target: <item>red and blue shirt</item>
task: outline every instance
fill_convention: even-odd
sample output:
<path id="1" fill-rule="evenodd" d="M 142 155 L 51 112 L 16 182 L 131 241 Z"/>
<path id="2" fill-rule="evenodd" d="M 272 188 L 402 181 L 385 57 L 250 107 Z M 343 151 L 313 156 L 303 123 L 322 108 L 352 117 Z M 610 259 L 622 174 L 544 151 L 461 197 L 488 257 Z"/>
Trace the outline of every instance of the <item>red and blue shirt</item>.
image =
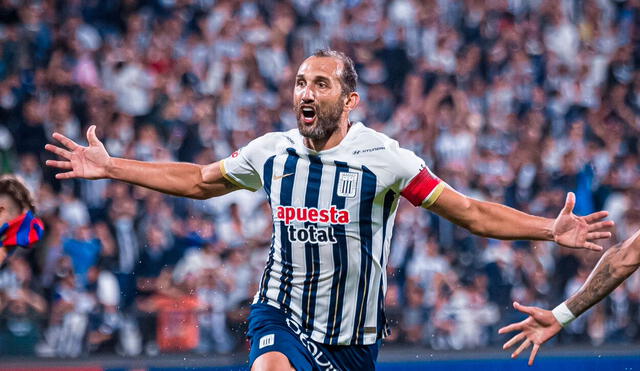
<path id="1" fill-rule="evenodd" d="M 7 223 L 4 223 L 0 228 L 0 246 L 5 247 L 13 247 L 17 246 L 28 247 L 42 238 L 44 231 L 44 227 L 42 221 L 36 217 L 30 210 Z"/>

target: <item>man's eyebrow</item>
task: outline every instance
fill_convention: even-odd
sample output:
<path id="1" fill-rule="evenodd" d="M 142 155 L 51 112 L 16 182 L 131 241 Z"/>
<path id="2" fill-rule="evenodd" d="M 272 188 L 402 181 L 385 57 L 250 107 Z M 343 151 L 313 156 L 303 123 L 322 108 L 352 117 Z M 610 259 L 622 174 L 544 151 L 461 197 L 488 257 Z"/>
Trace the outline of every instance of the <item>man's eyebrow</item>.
<path id="1" fill-rule="evenodd" d="M 322 80 L 325 81 L 330 81 L 330 78 L 326 77 L 327 76 L 318 75 L 313 78 L 314 81 Z M 296 77 L 296 79 L 304 79 L 305 77 L 305 75 L 303 74 L 297 74 Z"/>

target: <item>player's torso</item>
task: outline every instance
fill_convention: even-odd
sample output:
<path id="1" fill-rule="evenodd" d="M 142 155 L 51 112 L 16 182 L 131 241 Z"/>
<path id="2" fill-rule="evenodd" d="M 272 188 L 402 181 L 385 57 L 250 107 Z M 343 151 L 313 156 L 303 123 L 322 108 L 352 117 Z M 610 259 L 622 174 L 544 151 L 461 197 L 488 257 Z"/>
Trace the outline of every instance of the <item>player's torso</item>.
<path id="1" fill-rule="evenodd" d="M 274 155 L 267 159 L 262 170 L 263 184 L 271 203 L 274 223 L 286 225 L 286 238 L 290 243 L 337 244 L 339 235 L 360 240 L 371 238 L 371 234 L 381 227 L 384 220 L 383 210 L 386 196 L 388 204 L 391 197 L 395 198 L 395 194 L 391 189 L 393 179 L 389 169 L 385 168 L 384 153 L 386 147 L 361 141 L 355 138 L 329 150 L 316 153 L 307 149 L 298 137 L 290 137 L 293 133 L 289 132 L 279 141 L 274 149 Z"/>
<path id="2" fill-rule="evenodd" d="M 353 131 L 338 146 L 316 154 L 308 149 L 297 132 L 277 133 L 271 142 L 270 154 L 259 169 L 263 185 L 272 208 L 274 227 L 272 249 L 255 302 L 269 303 L 290 310 L 316 341 L 333 344 L 357 342 L 370 344 L 375 341 L 379 331 L 377 309 L 382 306 L 383 277 L 398 197 L 392 189 L 394 178 L 384 158 L 385 146 Z M 371 131 L 359 125 L 355 128 L 371 136 Z"/>

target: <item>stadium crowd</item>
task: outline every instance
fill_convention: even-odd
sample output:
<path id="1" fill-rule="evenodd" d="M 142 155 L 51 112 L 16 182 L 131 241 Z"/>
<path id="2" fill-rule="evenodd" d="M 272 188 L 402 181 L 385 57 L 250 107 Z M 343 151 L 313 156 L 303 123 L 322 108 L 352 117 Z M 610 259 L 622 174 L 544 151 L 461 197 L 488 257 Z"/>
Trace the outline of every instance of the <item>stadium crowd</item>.
<path id="1" fill-rule="evenodd" d="M 33 192 L 47 228 L 45 239 L 33 249 L 18 251 L 0 272 L 0 355 L 33 354 L 44 357 L 74 357 L 100 352 L 128 355 L 168 352 L 228 353 L 247 348 L 243 333 L 249 304 L 266 261 L 271 233 L 270 209 L 262 192 L 241 191 L 206 201 L 180 199 L 111 181 L 57 181 L 43 163 L 51 156 L 42 149 L 55 130 L 83 144 L 87 126 L 94 123 L 110 154 L 147 161 L 189 161 L 203 164 L 219 160 L 266 132 L 297 127 L 292 105 L 293 76 L 300 62 L 318 48 L 330 46 L 354 57 L 359 75 L 360 105 L 351 118 L 388 134 L 421 156 L 438 176 L 466 195 L 507 204 L 534 214 L 555 218 L 569 190 L 577 194 L 576 213 L 583 215 L 604 208 L 616 223 L 615 238 L 605 245 L 625 239 L 640 226 L 640 0 L 135 0 L 1 0 L 0 9 L 0 172 L 18 174 Z M 477 237 L 403 200 L 400 205 L 388 269 L 387 313 L 393 331 L 386 343 L 410 343 L 436 349 L 478 348 L 501 343 L 496 328 L 519 318 L 511 301 L 552 308 L 580 286 L 600 254 L 564 249 L 544 242 L 501 242 Z M 558 343 L 638 342 L 640 338 L 640 275 L 635 274 L 602 303 L 562 332 Z"/>

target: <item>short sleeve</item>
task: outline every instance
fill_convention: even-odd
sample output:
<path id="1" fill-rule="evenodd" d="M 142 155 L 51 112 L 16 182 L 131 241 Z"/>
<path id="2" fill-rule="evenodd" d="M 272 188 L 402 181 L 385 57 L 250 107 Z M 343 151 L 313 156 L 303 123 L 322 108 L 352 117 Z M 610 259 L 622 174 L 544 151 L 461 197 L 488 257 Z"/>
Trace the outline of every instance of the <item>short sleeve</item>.
<path id="1" fill-rule="evenodd" d="M 405 149 L 399 147 L 396 141 L 392 141 L 390 148 L 392 154 L 393 168 L 397 178 L 397 191 L 415 206 L 429 207 L 436 201 L 444 189 L 446 185 L 442 180 L 432 173 L 423 160 L 412 151 Z"/>
<path id="2" fill-rule="evenodd" d="M 234 152 L 228 157 L 221 161 L 221 170 L 224 177 L 232 183 L 239 187 L 253 191 L 255 191 L 262 187 L 262 182 L 259 170 L 265 157 L 265 149 L 270 147 L 266 141 L 265 135 L 252 141 L 244 147 Z"/>

